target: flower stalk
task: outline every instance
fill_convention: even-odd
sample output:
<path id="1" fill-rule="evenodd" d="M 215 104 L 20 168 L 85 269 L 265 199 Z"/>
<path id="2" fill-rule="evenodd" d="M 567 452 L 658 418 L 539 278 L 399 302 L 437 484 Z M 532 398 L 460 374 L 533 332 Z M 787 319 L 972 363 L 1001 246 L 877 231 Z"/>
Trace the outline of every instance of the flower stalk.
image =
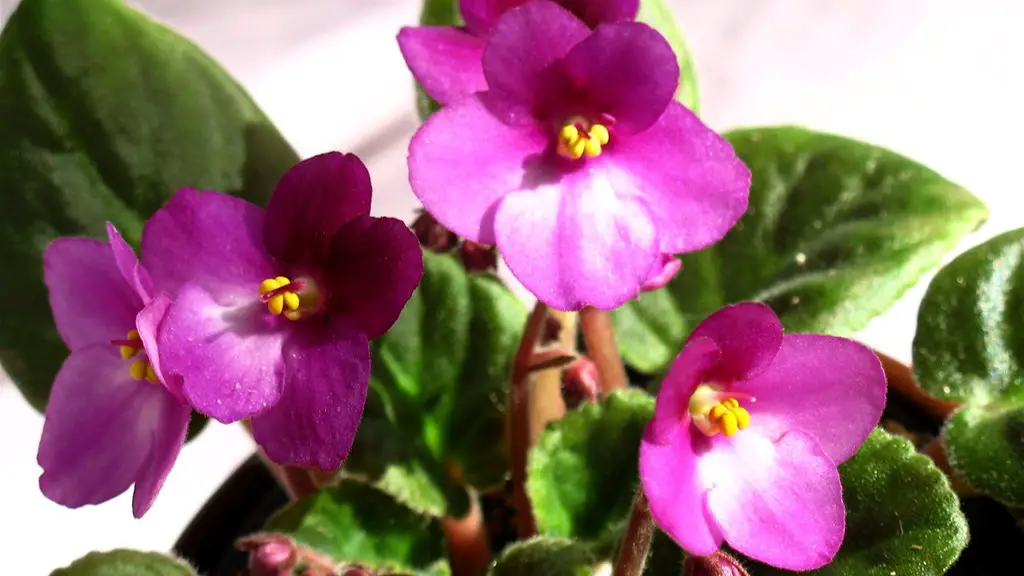
<path id="1" fill-rule="evenodd" d="M 462 518 L 444 517 L 440 522 L 448 543 L 449 557 L 453 576 L 475 576 L 484 573 L 491 560 L 492 556 L 486 525 L 478 495 L 474 492 L 470 493 L 470 509 L 467 515 Z"/>
<path id="2" fill-rule="evenodd" d="M 652 542 L 655 529 L 655 524 L 650 511 L 649 503 L 641 487 L 637 492 L 624 536 L 620 543 L 619 550 L 613 573 L 613 576 L 640 576 L 643 572 Z"/>
<path id="3" fill-rule="evenodd" d="M 620 353 L 616 343 L 609 313 L 603 310 L 587 307 L 582 310 L 579 315 L 581 328 L 587 348 L 587 353 L 597 366 L 602 397 L 616 390 L 628 387 L 628 381 Z"/>

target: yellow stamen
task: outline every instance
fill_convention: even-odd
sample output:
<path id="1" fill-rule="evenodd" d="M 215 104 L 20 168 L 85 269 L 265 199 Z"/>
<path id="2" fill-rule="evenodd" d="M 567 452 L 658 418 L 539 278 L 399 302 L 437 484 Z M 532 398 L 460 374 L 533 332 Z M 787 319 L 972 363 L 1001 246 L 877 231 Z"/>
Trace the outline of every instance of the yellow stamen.
<path id="1" fill-rule="evenodd" d="M 585 125 L 581 119 L 573 118 L 559 129 L 557 150 L 560 155 L 577 161 L 584 156 L 595 157 L 600 155 L 604 146 L 609 142 L 610 133 L 606 126 L 599 124 L 593 124 L 582 134 L 577 124 Z"/>
<path id="2" fill-rule="evenodd" d="M 143 380 L 146 376 L 147 369 L 150 365 L 146 359 L 138 359 L 131 363 L 129 367 L 129 371 L 132 377 L 136 380 Z"/>
<path id="3" fill-rule="evenodd" d="M 123 345 L 119 347 L 119 353 L 123 360 L 127 360 L 137 355 L 141 352 L 141 346 L 136 346 Z M 140 336 L 137 330 L 132 329 L 128 334 L 126 340 L 131 341 L 135 341 L 140 340 Z"/>
<path id="4" fill-rule="evenodd" d="M 721 433 L 728 437 L 733 435 L 749 426 L 751 419 L 749 412 L 739 404 L 739 400 L 735 396 L 722 399 L 723 393 L 708 385 L 701 385 L 694 393 L 688 406 L 691 417 L 695 425 L 704 433 L 710 437 Z"/>

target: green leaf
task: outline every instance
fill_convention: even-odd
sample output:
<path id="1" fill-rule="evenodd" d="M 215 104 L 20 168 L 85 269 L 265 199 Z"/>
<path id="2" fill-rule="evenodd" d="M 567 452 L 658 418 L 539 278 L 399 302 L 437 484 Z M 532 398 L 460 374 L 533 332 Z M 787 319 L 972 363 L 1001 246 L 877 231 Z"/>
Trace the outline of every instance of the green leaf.
<path id="1" fill-rule="evenodd" d="M 389 495 L 375 488 L 359 482 L 344 481 L 339 485 L 321 490 L 313 495 L 284 507 L 268 520 L 265 530 L 289 535 L 299 544 L 331 558 L 340 563 L 357 563 L 373 570 L 387 570 L 409 572 L 420 575 L 442 576 L 450 573 L 445 556 L 444 533 L 436 520 L 422 515 L 402 505 Z"/>
<path id="2" fill-rule="evenodd" d="M 492 275 L 468 275 L 454 256 L 425 253 L 425 277 L 391 330 L 374 343 L 371 389 L 362 425 L 346 469 L 369 476 L 413 508 L 434 514 L 460 515 L 469 503 L 459 481 L 483 489 L 502 483 L 509 469 L 504 440 L 506 387 L 513 358 L 527 314 L 524 305 Z"/>
<path id="3" fill-rule="evenodd" d="M 42 251 L 57 236 L 78 235 L 105 238 L 104 221 L 112 220 L 129 240 L 137 245 L 143 221 L 181 186 L 233 192 L 256 202 L 265 199 L 282 173 L 298 158 L 242 88 L 192 43 L 117 0 L 22 0 L 0 35 L 0 226 L 0 260 L 6 269 L 0 287 L 0 317 L 5 318 L 0 337 L 0 362 L 30 403 L 40 411 L 45 407 L 54 376 L 68 353 L 53 324 L 42 276 Z"/>
<path id="4" fill-rule="evenodd" d="M 981 406 L 968 405 L 958 409 L 946 423 L 941 433 L 951 466 L 963 476 L 971 486 L 986 493 L 1010 506 L 1024 506 L 1024 402 L 1023 403 Z"/>
<path id="5" fill-rule="evenodd" d="M 641 0 L 636 20 L 649 25 L 657 30 L 668 40 L 676 55 L 680 70 L 680 83 L 674 98 L 694 112 L 699 113 L 699 88 L 697 82 L 693 59 L 685 43 L 683 36 L 676 23 L 668 4 L 665 0 Z"/>
<path id="6" fill-rule="evenodd" d="M 528 540 L 516 542 L 509 546 L 489 571 L 489 576 L 591 576 L 594 561 L 586 547 L 571 540 L 539 536 Z"/>
<path id="7" fill-rule="evenodd" d="M 588 404 L 549 425 L 529 455 L 527 488 L 540 534 L 571 538 L 592 546 L 602 554 L 613 551 L 631 507 L 637 483 L 637 466 L 640 443 L 644 428 L 653 415 L 654 399 L 642 390 L 628 389 L 610 395 L 599 403 Z"/>
<path id="8" fill-rule="evenodd" d="M 746 300 L 764 301 L 773 307 L 789 331 L 848 335 L 865 326 L 870 319 L 885 310 L 987 216 L 987 208 L 969 193 L 927 168 L 893 152 L 853 140 L 794 127 L 744 129 L 726 135 L 753 173 L 749 210 L 720 243 L 699 252 L 683 256 L 683 270 L 665 289 L 645 294 L 615 311 L 612 317 L 625 359 L 639 371 L 651 373 L 664 369 L 679 350 L 686 335 L 701 318 L 724 305 Z"/>
<path id="9" fill-rule="evenodd" d="M 846 536 L 841 549 L 833 562 L 814 573 L 823 576 L 885 575 L 894 573 L 903 576 L 930 576 L 944 574 L 967 544 L 968 533 L 966 520 L 960 510 L 958 500 L 943 474 L 927 457 L 917 453 L 909 441 L 876 429 L 854 457 L 840 466 L 844 500 L 847 510 Z M 788 572 L 760 565 L 748 567 L 753 575 L 787 574 Z"/>
<path id="10" fill-rule="evenodd" d="M 464 24 L 459 11 L 459 0 L 425 0 L 419 21 L 421 26 L 460 26 Z M 441 105 L 427 95 L 420 84 L 416 83 L 415 87 L 417 111 L 421 120 L 425 120 L 436 111 L 440 109 Z"/>
<path id="11" fill-rule="evenodd" d="M 54 570 L 49 576 L 195 576 L 196 572 L 185 563 L 163 554 L 124 549 L 119 549 L 107 552 L 92 552 L 77 560 L 67 567 Z"/>

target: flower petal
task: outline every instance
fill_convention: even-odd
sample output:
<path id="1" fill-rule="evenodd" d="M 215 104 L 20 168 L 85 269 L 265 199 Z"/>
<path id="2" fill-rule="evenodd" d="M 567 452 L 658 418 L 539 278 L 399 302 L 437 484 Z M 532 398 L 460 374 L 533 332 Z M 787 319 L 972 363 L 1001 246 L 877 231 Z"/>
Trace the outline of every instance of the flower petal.
<path id="1" fill-rule="evenodd" d="M 169 297 L 161 293 L 140 311 L 136 317 L 135 326 L 143 345 L 146 356 L 158 378 L 173 396 L 180 400 L 184 400 L 182 393 L 182 384 L 180 374 L 164 374 L 158 346 L 158 334 L 159 328 L 172 302 Z"/>
<path id="2" fill-rule="evenodd" d="M 104 502 L 125 491 L 137 478 L 150 456 L 156 431 L 154 423 L 164 400 L 170 397 L 163 388 L 148 382 L 134 380 L 129 373 L 129 362 L 121 359 L 116 346 L 102 343 L 75 350 L 63 364 L 55 380 L 47 408 L 37 459 L 44 472 L 39 481 L 41 490 L 47 498 L 71 508 Z"/>
<path id="3" fill-rule="evenodd" d="M 483 73 L 482 60 L 485 41 L 462 29 L 445 26 L 403 27 L 398 35 L 399 46 L 407 65 L 416 80 L 431 97 L 442 105 L 448 105 L 461 98 L 487 89 L 487 83 Z"/>
<path id="4" fill-rule="evenodd" d="M 653 418 L 646 429 L 645 441 L 657 444 L 667 444 L 673 441 L 677 430 L 683 425 L 689 425 L 689 405 L 690 399 L 697 387 L 705 380 L 707 371 L 718 363 L 721 356 L 721 349 L 709 338 L 690 338 L 667 372 L 659 389 Z"/>
<path id="5" fill-rule="evenodd" d="M 591 35 L 574 46 L 566 56 L 564 62 L 565 70 L 586 96 L 590 107 L 599 112 L 611 115 L 615 120 L 614 131 L 632 134 L 645 130 L 657 121 L 671 101 L 679 83 L 679 65 L 673 50 L 664 37 L 648 25 L 634 22 L 621 22 L 599 26 Z"/>
<path id="6" fill-rule="evenodd" d="M 496 23 L 489 36 L 483 54 L 483 71 L 490 91 L 503 100 L 513 101 L 539 114 L 550 111 L 552 107 L 558 105 L 572 93 L 572 83 L 559 62 L 571 49 L 591 33 L 586 25 L 561 6 L 545 0 L 537 0 L 507 11 Z"/>
<path id="7" fill-rule="evenodd" d="M 257 295 L 260 281 L 277 275 L 270 254 L 263 248 L 262 233 L 264 213 L 261 208 L 244 200 L 219 192 L 184 189 L 179 191 L 147 221 L 143 231 L 142 248 L 142 259 L 153 280 L 156 289 L 173 297 L 185 283 L 194 283 L 212 290 L 218 290 L 221 286 L 246 287 Z"/>
<path id="8" fill-rule="evenodd" d="M 641 287 L 640 291 L 653 291 L 661 288 L 668 284 L 678 273 L 682 267 L 682 261 L 671 254 L 663 253 L 659 257 L 652 265 L 651 269 L 648 273 L 648 277 Z"/>
<path id="9" fill-rule="evenodd" d="M 183 393 L 196 410 L 223 423 L 230 423 L 266 410 L 278 401 L 284 377 L 284 365 L 281 349 L 289 330 L 288 320 L 270 315 L 265 305 L 249 294 L 233 295 L 212 295 L 200 286 L 191 284 L 183 287 L 163 320 L 158 340 L 161 369 L 165 375 L 178 374 L 183 378 Z"/>
<path id="10" fill-rule="evenodd" d="M 366 337 L 352 320 L 337 315 L 328 322 L 303 326 L 295 331 L 285 344 L 286 383 L 280 400 L 272 409 L 252 419 L 254 437 L 270 459 L 278 463 L 317 467 L 324 471 L 336 469 L 348 454 L 360 422 L 366 398 L 370 369 L 369 346 Z"/>
<path id="11" fill-rule="evenodd" d="M 800 571 L 816 569 L 831 561 L 841 545 L 845 530 L 845 511 L 839 474 L 836 467 L 811 436 L 798 431 L 787 433 L 774 442 L 747 429 L 732 437 L 717 436 L 712 439 L 714 446 L 700 457 L 697 465 L 702 482 L 710 487 L 707 502 L 710 512 L 729 545 L 746 556 L 783 569 Z"/>
<path id="12" fill-rule="evenodd" d="M 749 171 L 726 140 L 708 128 L 690 111 L 673 100 L 658 120 L 646 131 L 618 139 L 613 135 L 606 152 L 623 171 L 633 179 L 633 185 L 646 200 L 661 232 L 660 245 L 662 251 L 677 254 L 698 250 L 721 240 L 747 209 L 751 176 Z"/>
<path id="13" fill-rule="evenodd" d="M 549 137 L 537 126 L 511 127 L 502 123 L 490 113 L 478 95 L 445 107 L 431 116 L 412 138 L 409 151 L 409 176 L 413 191 L 437 220 L 462 237 L 484 244 L 494 244 L 493 218 L 497 203 L 506 193 L 521 187 L 530 169 L 530 160 L 540 157 L 549 143 Z"/>
<path id="14" fill-rule="evenodd" d="M 750 431 L 775 439 L 789 430 L 801 430 L 813 436 L 827 455 L 836 463 L 842 463 L 855 453 L 879 421 L 886 400 L 886 379 L 879 360 L 871 350 L 851 340 L 831 336 L 804 334 L 788 334 L 783 338 L 781 347 L 770 368 L 749 381 L 738 383 L 734 389 L 755 396 L 758 402 L 747 406 L 751 414 Z"/>
<path id="15" fill-rule="evenodd" d="M 593 28 L 603 23 L 633 20 L 637 15 L 639 8 L 639 0 L 559 0 L 560 4 L 568 9 L 589 26 Z"/>
<path id="16" fill-rule="evenodd" d="M 158 411 L 154 413 L 152 440 L 149 456 L 136 481 L 133 497 L 133 513 L 136 518 L 141 518 L 150 508 L 163 485 L 181 450 L 186 439 L 191 411 L 189 406 L 168 394 L 163 397 Z"/>
<path id="17" fill-rule="evenodd" d="M 49 244 L 43 255 L 44 280 L 49 292 L 49 302 L 58 331 L 70 350 L 74 351 L 90 344 L 107 343 L 112 339 L 123 339 L 134 326 L 135 315 L 142 306 L 142 301 L 122 275 L 109 244 L 96 240 L 84 238 L 58 238 Z"/>
<path id="18" fill-rule="evenodd" d="M 299 162 L 282 177 L 269 200 L 263 227 L 263 238 L 266 248 L 274 257 L 293 265 L 320 266 L 329 256 L 331 240 L 338 229 L 353 218 L 369 215 L 372 191 L 369 173 L 360 159 L 353 154 L 329 152 Z"/>
<path id="19" fill-rule="evenodd" d="M 528 0 L 459 0 L 460 13 L 468 29 L 474 34 L 481 37 L 486 36 L 502 14 L 512 8 L 523 4 Z"/>
<path id="20" fill-rule="evenodd" d="M 153 285 L 149 275 L 139 262 L 134 249 L 128 245 L 112 223 L 107 222 L 106 226 L 109 242 L 117 265 L 125 281 L 129 284 L 144 303 L 152 299 L 153 295 Z"/>
<path id="21" fill-rule="evenodd" d="M 510 270 L 521 283 L 542 301 L 556 309 L 575 310 L 588 306 L 604 309 L 611 309 L 636 296 L 652 265 L 660 254 L 657 249 L 657 231 L 643 202 L 614 184 L 614 173 L 597 161 L 587 169 L 563 174 L 559 180 L 509 194 L 501 201 L 495 220 L 497 246 Z"/>
<path id="22" fill-rule="evenodd" d="M 392 218 L 360 217 L 346 224 L 335 236 L 331 255 L 325 274 L 331 295 L 330 310 L 354 319 L 369 339 L 379 337 L 393 325 L 418 284 L 423 274 L 423 255 L 417 238 L 402 221 Z"/>
<path id="23" fill-rule="evenodd" d="M 697 555 L 710 555 L 718 549 L 724 540 L 714 521 L 710 518 L 705 505 L 706 490 L 699 477 L 697 467 L 699 454 L 708 448 L 709 439 L 690 425 L 679 427 L 678 432 L 669 443 L 652 442 L 650 436 L 651 430 L 649 426 L 640 447 L 639 470 L 641 485 L 649 501 L 651 513 L 659 527 L 689 553 Z"/>
<path id="24" fill-rule="evenodd" d="M 723 384 L 752 377 L 768 369 L 783 343 L 783 327 L 775 313 L 767 305 L 751 302 L 743 302 L 722 308 L 705 318 L 691 333 L 690 338 L 707 338 L 715 342 L 721 350 L 721 360 L 705 375 L 709 380 Z"/>

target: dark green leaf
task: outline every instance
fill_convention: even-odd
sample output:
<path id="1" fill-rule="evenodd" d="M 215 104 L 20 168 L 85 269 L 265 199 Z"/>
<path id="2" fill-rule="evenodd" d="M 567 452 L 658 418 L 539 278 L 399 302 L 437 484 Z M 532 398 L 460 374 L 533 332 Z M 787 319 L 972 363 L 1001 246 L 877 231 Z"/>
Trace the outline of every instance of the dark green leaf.
<path id="1" fill-rule="evenodd" d="M 288 534 L 299 544 L 331 558 L 339 563 L 358 563 L 371 569 L 400 571 L 433 576 L 447 575 L 449 571 L 445 556 L 444 534 L 437 521 L 405 507 L 389 495 L 368 485 L 344 480 L 340 485 L 324 489 L 313 495 L 285 507 L 272 516 L 265 526 L 266 531 Z"/>
<path id="2" fill-rule="evenodd" d="M 890 306 L 968 232 L 976 228 L 986 217 L 987 209 L 968 192 L 925 167 L 895 153 L 860 142 L 794 127 L 737 130 L 726 136 L 753 173 L 749 210 L 723 241 L 700 252 L 683 256 L 682 272 L 662 290 L 645 294 L 612 313 L 625 360 L 642 372 L 657 372 L 667 366 L 696 322 L 722 305 L 747 300 L 764 301 L 774 308 L 789 331 L 849 335 Z"/>
<path id="3" fill-rule="evenodd" d="M 680 69 L 680 83 L 675 96 L 676 100 L 680 102 L 695 113 L 699 112 L 699 96 L 695 70 L 693 61 L 684 41 L 683 37 L 665 0 L 641 0 L 637 21 L 645 23 L 656 29 L 668 40 L 676 54 Z"/>
<path id="4" fill-rule="evenodd" d="M 121 0 L 22 0 L 0 36 L 0 218 L 0 258 L 5 270 L 0 287 L 0 317 L 5 318 L 0 338 L 0 362 L 33 406 L 44 409 L 52 381 L 67 352 L 53 325 L 42 277 L 41 252 L 56 236 L 77 235 L 105 238 L 104 221 L 113 221 L 131 242 L 137 243 L 143 221 L 179 187 L 195 187 L 235 193 L 257 202 L 265 199 L 282 173 L 297 160 L 296 155 L 240 86 L 195 45 L 125 5 Z"/>
<path id="5" fill-rule="evenodd" d="M 156 553 L 121 549 L 107 552 L 92 552 L 77 560 L 67 567 L 54 570 L 49 576 L 195 576 L 196 572 L 186 564 L 169 556 Z"/>
<path id="6" fill-rule="evenodd" d="M 598 403 L 588 404 L 549 425 L 529 455 L 527 489 L 533 508 L 539 531 L 546 535 L 572 538 L 606 553 L 614 550 L 624 521 L 628 516 L 637 484 L 637 466 L 640 443 L 644 428 L 653 415 L 654 399 L 644 391 L 624 390 L 615 393 Z"/>
<path id="7" fill-rule="evenodd" d="M 347 469 L 385 481 L 381 486 L 415 508 L 434 514 L 460 515 L 466 508 L 465 492 L 454 483 L 453 478 L 481 489 L 503 482 L 508 469 L 503 437 L 505 397 L 511 362 L 527 315 L 524 305 L 493 276 L 468 274 L 453 256 L 426 253 L 424 278 L 391 331 L 373 343 L 372 391 Z"/>
<path id="8" fill-rule="evenodd" d="M 950 464 L 974 487 L 1011 506 L 1024 506 L 1024 402 L 1008 403 L 980 406 L 968 405 L 959 409 L 945 424 L 942 433 Z"/>
<path id="9" fill-rule="evenodd" d="M 586 547 L 567 539 L 550 538 L 539 536 L 529 540 L 517 542 L 508 547 L 490 570 L 489 576 L 591 576 L 594 561 Z"/>
<path id="10" fill-rule="evenodd" d="M 957 499 L 944 476 L 927 457 L 917 453 L 908 441 L 876 429 L 854 457 L 840 466 L 847 517 L 846 535 L 841 549 L 832 563 L 814 573 L 825 576 L 889 575 L 894 573 L 902 576 L 937 576 L 945 573 L 966 545 L 968 537 L 967 525 Z M 752 575 L 784 574 L 788 572 L 759 565 L 749 567 Z"/>

